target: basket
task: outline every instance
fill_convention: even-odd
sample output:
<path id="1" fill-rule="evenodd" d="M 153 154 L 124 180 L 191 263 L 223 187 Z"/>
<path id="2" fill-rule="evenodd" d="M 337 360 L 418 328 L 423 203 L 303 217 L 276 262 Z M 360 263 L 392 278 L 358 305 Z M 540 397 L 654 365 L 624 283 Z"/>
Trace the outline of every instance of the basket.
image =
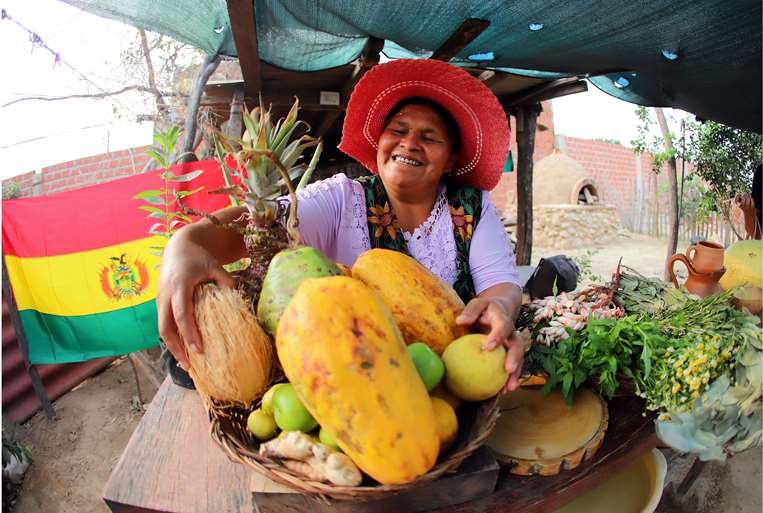
<path id="1" fill-rule="evenodd" d="M 459 432 L 457 440 L 451 448 L 440 456 L 435 466 L 427 473 L 408 483 L 395 485 L 381 485 L 366 477 L 363 485 L 354 487 L 346 486 L 339 486 L 309 479 L 285 467 L 277 460 L 262 456 L 258 452 L 259 442 L 246 428 L 246 422 L 249 411 L 242 407 L 205 400 L 210 419 L 210 433 L 212 438 L 233 461 L 244 464 L 270 479 L 293 489 L 298 492 L 320 498 L 347 501 L 362 501 L 374 499 L 386 494 L 393 494 L 408 490 L 426 482 L 434 480 L 446 473 L 455 471 L 462 462 L 485 443 L 495 426 L 499 415 L 499 400 L 498 396 L 479 403 L 465 404 L 464 409 L 459 416 Z"/>

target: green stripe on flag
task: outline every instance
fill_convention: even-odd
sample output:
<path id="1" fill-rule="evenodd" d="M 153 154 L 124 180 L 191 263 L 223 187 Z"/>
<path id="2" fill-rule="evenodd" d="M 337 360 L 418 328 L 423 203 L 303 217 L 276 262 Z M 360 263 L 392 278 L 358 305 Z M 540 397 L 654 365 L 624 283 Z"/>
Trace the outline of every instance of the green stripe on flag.
<path id="1" fill-rule="evenodd" d="M 159 345 L 156 304 L 154 299 L 136 306 L 105 313 L 77 316 L 60 316 L 40 313 L 34 310 L 24 310 L 19 312 L 29 347 L 29 359 L 32 364 L 47 364 L 77 362 L 102 357 L 117 356 Z"/>

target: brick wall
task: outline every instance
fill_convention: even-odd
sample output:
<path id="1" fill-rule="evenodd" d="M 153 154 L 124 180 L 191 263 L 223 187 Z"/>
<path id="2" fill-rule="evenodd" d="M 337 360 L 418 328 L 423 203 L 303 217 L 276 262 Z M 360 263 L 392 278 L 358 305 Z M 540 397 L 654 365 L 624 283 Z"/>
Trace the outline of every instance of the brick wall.
<path id="1" fill-rule="evenodd" d="M 516 135 L 516 118 L 512 116 L 510 120 L 511 139 L 510 137 L 511 150 L 514 163 L 514 171 L 503 174 L 497 187 L 490 194 L 491 199 L 500 212 L 514 208 L 516 204 L 516 169 L 518 157 Z M 550 154 L 554 151 L 555 138 L 552 106 L 550 102 L 542 102 L 543 109 L 537 120 L 538 128 L 536 134 L 533 160 L 537 161 Z"/>
<path id="2" fill-rule="evenodd" d="M 145 153 L 146 147 L 137 147 L 88 157 L 43 168 L 39 174 L 29 172 L 3 181 L 3 183 L 9 182 L 15 182 L 20 185 L 23 197 L 45 195 L 75 189 L 141 173 L 150 159 Z"/>

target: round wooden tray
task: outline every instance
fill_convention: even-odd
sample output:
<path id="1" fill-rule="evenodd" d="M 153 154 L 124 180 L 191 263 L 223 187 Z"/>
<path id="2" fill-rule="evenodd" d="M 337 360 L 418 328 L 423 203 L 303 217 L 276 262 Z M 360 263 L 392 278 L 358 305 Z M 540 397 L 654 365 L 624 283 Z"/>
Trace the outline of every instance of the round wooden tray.
<path id="1" fill-rule="evenodd" d="M 542 396 L 539 388 L 522 388 L 517 391 L 504 395 L 500 402 L 501 415 L 492 434 L 486 443 L 500 462 L 508 466 L 511 473 L 519 475 L 554 475 L 565 469 L 573 469 L 594 455 L 602 443 L 608 424 L 608 407 L 599 395 L 588 389 L 576 390 L 573 406 L 569 408 L 558 390 L 551 392 L 547 397 Z"/>

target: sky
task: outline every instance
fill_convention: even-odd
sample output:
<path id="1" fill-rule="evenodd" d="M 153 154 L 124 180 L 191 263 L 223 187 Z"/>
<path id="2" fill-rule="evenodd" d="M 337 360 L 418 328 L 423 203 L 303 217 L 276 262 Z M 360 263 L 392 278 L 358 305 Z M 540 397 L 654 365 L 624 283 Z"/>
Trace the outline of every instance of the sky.
<path id="1" fill-rule="evenodd" d="M 53 164 L 111 151 L 150 144 L 152 139 L 151 124 L 132 121 L 142 108 L 123 96 L 99 100 L 72 99 L 57 101 L 24 101 L 5 106 L 10 102 L 29 96 L 60 96 L 98 92 L 98 88 L 112 90 L 121 87 L 114 79 L 113 72 L 120 62 L 120 52 L 134 36 L 135 30 L 119 23 L 89 14 L 58 0 L 0 0 L 0 5 L 12 19 L 39 35 L 44 44 L 60 55 L 63 63 L 56 65 L 54 54 L 39 45 L 33 45 L 27 31 L 7 19 L 0 21 L 0 67 L 5 71 L 0 79 L 0 178 L 4 179 Z M 611 97 L 589 84 L 589 91 L 552 100 L 556 133 L 583 138 L 615 139 L 626 145 L 636 136 L 635 106 Z M 123 113 L 120 119 L 114 116 L 115 108 Z"/>

